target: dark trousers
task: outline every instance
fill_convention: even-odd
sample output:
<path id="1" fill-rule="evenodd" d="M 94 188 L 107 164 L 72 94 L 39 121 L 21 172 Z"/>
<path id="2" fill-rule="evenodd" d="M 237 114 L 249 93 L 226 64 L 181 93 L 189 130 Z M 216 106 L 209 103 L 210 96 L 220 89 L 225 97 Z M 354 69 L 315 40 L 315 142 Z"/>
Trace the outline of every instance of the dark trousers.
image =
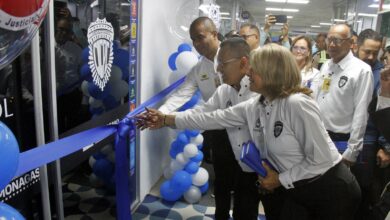
<path id="1" fill-rule="evenodd" d="M 354 176 L 343 162 L 341 162 L 329 170 L 319 178 L 312 182 L 287 190 L 281 187 L 276 190 L 276 194 L 270 194 L 261 198 L 264 206 L 267 220 L 287 219 L 312 220 L 352 220 L 360 202 L 361 194 L 359 186 Z"/>
<path id="2" fill-rule="evenodd" d="M 378 150 L 376 141 L 371 143 L 364 143 L 362 152 L 360 154 L 356 162 L 356 164 L 351 167 L 351 171 L 355 176 L 358 182 L 361 189 L 362 195 L 362 199 L 358 210 L 355 216 L 355 219 L 359 219 L 363 220 L 368 219 L 372 219 L 371 208 L 372 206 L 378 198 L 378 194 L 373 191 L 374 187 L 375 176 L 376 164 L 376 154 Z"/>
<path id="3" fill-rule="evenodd" d="M 203 132 L 204 140 L 204 148 L 210 147 L 211 151 L 211 155 L 215 174 L 214 188 L 215 202 L 216 209 L 215 212 L 215 220 L 225 220 L 230 218 L 229 214 L 231 203 L 231 191 L 234 191 L 234 204 L 233 213 L 234 219 L 243 219 L 248 220 L 253 219 L 257 219 L 258 213 L 259 195 L 256 188 L 255 183 L 257 179 L 257 175 L 253 173 L 246 173 L 242 171 L 235 158 L 226 130 L 214 130 L 210 131 Z"/>

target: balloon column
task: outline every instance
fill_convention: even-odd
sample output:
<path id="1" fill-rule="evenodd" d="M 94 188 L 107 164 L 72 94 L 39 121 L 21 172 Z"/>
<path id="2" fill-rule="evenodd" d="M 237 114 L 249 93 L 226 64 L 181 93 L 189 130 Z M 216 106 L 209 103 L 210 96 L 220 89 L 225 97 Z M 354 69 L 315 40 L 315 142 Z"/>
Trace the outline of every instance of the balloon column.
<path id="1" fill-rule="evenodd" d="M 203 138 L 199 131 L 191 130 L 184 130 L 178 134 L 177 138 L 171 143 L 171 147 L 169 153 L 172 159 L 169 165 L 164 170 L 164 176 L 167 180 L 163 182 L 160 188 L 160 193 L 163 199 L 170 201 L 176 201 L 182 197 L 189 203 L 195 203 L 200 201 L 202 193 L 208 192 L 208 180 L 209 176 L 207 171 L 203 168 L 199 166 L 203 159 L 203 153 L 199 150 L 202 148 Z"/>
<path id="2" fill-rule="evenodd" d="M 195 66 L 198 61 L 199 60 L 197 55 L 193 52 L 192 53 L 192 48 L 189 44 L 183 43 L 178 46 L 178 50 L 172 54 L 170 56 L 168 60 L 168 65 L 173 72 L 170 74 L 169 79 L 169 83 L 173 83 L 179 79 L 187 75 L 187 74 L 191 69 L 191 68 Z M 201 95 L 199 91 L 197 91 L 189 101 L 182 106 L 179 110 L 179 111 L 183 111 L 192 107 L 195 106 L 201 97 Z"/>
<path id="3" fill-rule="evenodd" d="M 12 132 L 4 123 L 0 122 L 0 155 L 3 157 L 0 161 L 0 190 L 7 188 L 7 184 L 11 181 L 16 172 L 18 166 L 19 160 L 19 147 L 16 139 Z M 4 203 L 0 202 L 0 220 L 15 220 L 24 219 L 24 217 L 13 208 Z"/>
<path id="4" fill-rule="evenodd" d="M 111 144 L 107 144 L 102 148 L 100 152 L 93 154 L 89 159 L 89 164 L 92 169 L 93 173 L 90 175 L 89 179 L 92 185 L 98 187 L 104 185 L 110 190 L 115 191 L 115 153 L 114 148 Z"/>
<path id="5" fill-rule="evenodd" d="M 0 0 L 0 69 L 8 65 L 30 44 L 31 40 L 35 35 L 40 25 L 46 14 L 50 0 L 42 0 L 38 1 L 34 0 Z"/>
<path id="6" fill-rule="evenodd" d="M 114 53 L 114 57 L 113 64 L 111 70 L 111 75 L 109 80 L 103 91 L 93 82 L 92 75 L 90 67 L 88 63 L 89 57 L 89 48 L 84 48 L 82 54 L 83 64 L 80 70 L 80 78 L 84 80 L 81 85 L 81 89 L 84 95 L 89 98 L 90 113 L 94 116 L 99 115 L 106 111 L 110 110 L 118 106 L 119 106 L 121 99 L 125 97 L 128 93 L 129 89 L 128 83 L 129 77 L 129 52 L 123 49 L 119 49 L 115 41 L 113 48 Z"/>

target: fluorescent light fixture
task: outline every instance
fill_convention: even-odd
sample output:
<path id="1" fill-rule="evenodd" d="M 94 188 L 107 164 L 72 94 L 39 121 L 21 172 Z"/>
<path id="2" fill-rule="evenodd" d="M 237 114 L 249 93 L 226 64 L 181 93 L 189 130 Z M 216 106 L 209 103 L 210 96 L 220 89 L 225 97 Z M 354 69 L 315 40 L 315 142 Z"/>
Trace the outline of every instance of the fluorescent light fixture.
<path id="1" fill-rule="evenodd" d="M 282 3 L 300 4 L 308 4 L 309 2 L 309 0 L 264 0 L 267 2 Z"/>
<path id="2" fill-rule="evenodd" d="M 130 7 L 132 5 L 129 3 L 121 3 L 121 7 L 122 6 Z"/>
<path id="3" fill-rule="evenodd" d="M 334 22 L 346 22 L 346 20 L 340 19 L 333 19 Z"/>
<path id="4" fill-rule="evenodd" d="M 220 17 L 221 20 L 231 20 L 231 18 L 229 17 Z M 238 19 L 237 18 L 237 20 L 238 20 Z"/>
<path id="5" fill-rule="evenodd" d="M 358 16 L 367 17 L 377 17 L 377 14 L 373 14 L 363 13 L 358 13 Z"/>
<path id="6" fill-rule="evenodd" d="M 186 32 L 190 29 L 189 28 L 185 26 L 181 25 L 180 28 Z"/>
<path id="7" fill-rule="evenodd" d="M 289 12 L 299 12 L 299 10 L 297 9 L 280 8 L 266 8 L 266 11 L 274 11 Z"/>
<path id="8" fill-rule="evenodd" d="M 362 20 L 358 20 L 357 23 L 362 23 Z"/>
<path id="9" fill-rule="evenodd" d="M 372 8 L 379 8 L 379 4 L 371 4 L 367 7 Z"/>
<path id="10" fill-rule="evenodd" d="M 279 26 L 283 26 L 285 24 L 281 23 L 275 23 L 275 25 Z"/>
<path id="11" fill-rule="evenodd" d="M 288 19 L 292 19 L 294 17 L 292 16 L 287 16 Z"/>
<path id="12" fill-rule="evenodd" d="M 312 28 L 321 28 L 321 26 L 319 25 L 311 25 Z"/>
<path id="13" fill-rule="evenodd" d="M 230 13 L 228 12 L 221 12 L 218 14 L 223 15 L 230 15 Z"/>
<path id="14" fill-rule="evenodd" d="M 331 26 L 332 24 L 333 23 L 320 22 L 319 24 L 323 26 Z"/>

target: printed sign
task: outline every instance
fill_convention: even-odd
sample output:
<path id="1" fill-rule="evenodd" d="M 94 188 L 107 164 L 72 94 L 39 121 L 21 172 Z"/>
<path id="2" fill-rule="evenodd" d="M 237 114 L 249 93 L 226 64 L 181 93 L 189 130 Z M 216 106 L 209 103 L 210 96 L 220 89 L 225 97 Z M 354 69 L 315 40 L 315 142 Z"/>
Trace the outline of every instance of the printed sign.
<path id="1" fill-rule="evenodd" d="M 113 27 L 111 23 L 107 22 L 105 18 L 101 19 L 97 18 L 97 20 L 91 23 L 88 29 L 88 34 L 87 34 L 89 45 L 89 61 L 88 63 L 92 73 L 93 81 L 103 92 L 111 74 L 111 68 L 113 60 L 113 46 L 114 32 Z"/>

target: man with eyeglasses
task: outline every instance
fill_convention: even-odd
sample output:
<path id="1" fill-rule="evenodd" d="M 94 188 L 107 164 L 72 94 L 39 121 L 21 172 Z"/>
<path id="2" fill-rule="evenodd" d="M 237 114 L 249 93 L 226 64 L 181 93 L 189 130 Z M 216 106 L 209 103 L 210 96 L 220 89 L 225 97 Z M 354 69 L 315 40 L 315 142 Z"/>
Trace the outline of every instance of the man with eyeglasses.
<path id="1" fill-rule="evenodd" d="M 373 91 L 373 77 L 371 67 L 367 64 L 354 56 L 350 49 L 352 42 L 352 30 L 345 24 L 338 24 L 332 26 L 329 31 L 326 40 L 328 52 L 331 58 L 322 66 L 320 74 L 318 76 L 317 84 L 313 88 L 315 98 L 323 115 L 324 124 L 331 138 L 339 149 L 342 154 L 344 162 L 350 166 L 354 164 L 363 146 L 363 139 L 368 117 L 367 108 L 371 99 Z"/>
<path id="2" fill-rule="evenodd" d="M 251 51 L 260 47 L 260 33 L 259 29 L 256 25 L 247 23 L 249 24 L 243 24 L 240 28 L 239 35 L 247 42 L 250 47 L 250 49 Z"/>

